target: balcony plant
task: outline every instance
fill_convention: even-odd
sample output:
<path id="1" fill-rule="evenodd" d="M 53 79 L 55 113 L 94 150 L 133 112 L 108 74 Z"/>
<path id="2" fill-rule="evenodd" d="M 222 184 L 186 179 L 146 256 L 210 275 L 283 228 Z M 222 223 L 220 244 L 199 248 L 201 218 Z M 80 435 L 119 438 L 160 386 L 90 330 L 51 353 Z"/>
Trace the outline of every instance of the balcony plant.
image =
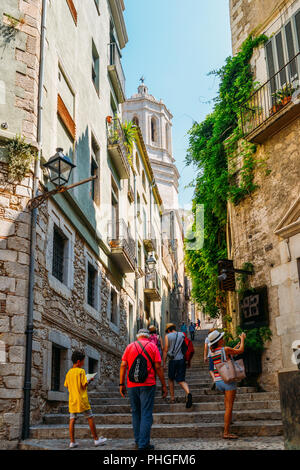
<path id="1" fill-rule="evenodd" d="M 127 151 L 127 157 L 130 164 L 132 164 L 132 160 L 133 146 L 136 136 L 137 131 L 135 125 L 130 121 L 126 121 L 122 124 L 121 124 L 124 135 L 124 144 Z"/>
<path id="2" fill-rule="evenodd" d="M 276 99 L 275 100 L 275 104 L 274 104 L 272 109 L 276 106 L 277 106 L 279 110 L 281 107 L 286 105 L 287 103 L 291 101 L 292 94 L 293 94 L 296 89 L 289 83 L 285 85 L 280 89 L 273 93 L 272 94 L 272 98 Z"/>
<path id="3" fill-rule="evenodd" d="M 17 135 L 7 143 L 7 150 L 8 158 L 7 160 L 8 164 L 8 168 L 9 178 L 13 181 L 20 182 L 29 172 L 32 168 L 33 161 L 36 157 L 36 152 L 31 145 L 26 142 L 24 138 L 19 135 Z"/>

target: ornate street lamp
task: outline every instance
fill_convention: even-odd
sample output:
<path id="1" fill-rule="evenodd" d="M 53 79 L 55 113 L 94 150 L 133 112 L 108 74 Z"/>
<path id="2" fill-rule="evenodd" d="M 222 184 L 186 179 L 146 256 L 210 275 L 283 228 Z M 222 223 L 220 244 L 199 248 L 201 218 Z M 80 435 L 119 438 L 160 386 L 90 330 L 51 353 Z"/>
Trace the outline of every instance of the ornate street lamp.
<path id="1" fill-rule="evenodd" d="M 63 148 L 56 148 L 56 154 L 52 157 L 51 157 L 47 163 L 42 166 L 48 170 L 48 172 L 50 181 L 56 186 L 60 186 L 64 185 L 68 183 L 73 169 L 76 165 L 73 164 L 69 158 L 63 154 Z"/>
<path id="2" fill-rule="evenodd" d="M 71 161 L 68 157 L 63 154 L 63 148 L 56 148 L 56 154 L 52 157 L 51 157 L 47 163 L 42 166 L 48 171 L 50 182 L 56 186 L 56 188 L 50 191 L 46 191 L 46 192 L 28 201 L 28 208 L 31 210 L 38 207 L 41 204 L 48 198 L 58 193 L 62 193 L 66 191 L 75 187 L 93 180 L 97 178 L 97 174 L 88 178 L 68 186 L 65 185 L 69 182 L 72 171 L 76 166 Z"/>
<path id="3" fill-rule="evenodd" d="M 147 266 L 150 273 L 153 273 L 155 271 L 156 261 L 153 255 L 152 253 L 152 255 L 148 257 L 147 262 Z"/>

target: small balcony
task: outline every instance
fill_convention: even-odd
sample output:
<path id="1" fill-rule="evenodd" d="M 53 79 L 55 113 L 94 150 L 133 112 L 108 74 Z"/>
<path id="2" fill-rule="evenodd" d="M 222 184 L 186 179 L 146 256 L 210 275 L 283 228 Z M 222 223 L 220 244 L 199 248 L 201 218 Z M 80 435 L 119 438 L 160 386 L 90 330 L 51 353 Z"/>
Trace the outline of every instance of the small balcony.
<path id="1" fill-rule="evenodd" d="M 111 257 L 116 263 L 119 267 L 122 273 L 126 273 L 135 272 L 135 242 L 130 233 L 128 227 L 123 219 L 116 221 L 110 221 L 108 225 L 108 242 L 111 249 Z"/>
<path id="2" fill-rule="evenodd" d="M 244 137 L 251 142 L 260 144 L 286 126 L 300 115 L 300 102 L 297 91 L 300 95 L 299 73 L 300 69 L 300 52 L 295 57 L 282 68 L 264 84 L 254 92 L 248 100 L 241 106 L 241 120 Z"/>
<path id="3" fill-rule="evenodd" d="M 161 281 L 159 276 L 156 270 L 152 271 L 154 272 L 146 272 L 145 279 L 145 286 L 144 293 L 147 299 L 152 302 L 159 301 L 161 301 L 161 293 L 160 295 L 161 287 Z"/>
<path id="4" fill-rule="evenodd" d="M 116 43 L 109 43 L 108 46 L 108 71 L 115 93 L 119 103 L 123 103 L 126 99 L 125 92 L 125 77 L 121 62 L 121 54 L 118 47 Z"/>
<path id="5" fill-rule="evenodd" d="M 147 252 L 157 252 L 157 242 L 155 233 L 153 225 L 149 221 L 148 228 L 148 232 L 144 234 L 144 246 Z"/>
<path id="6" fill-rule="evenodd" d="M 112 118 L 111 122 L 107 122 L 107 132 L 108 150 L 112 161 L 121 179 L 130 179 L 130 167 L 129 162 L 127 156 L 127 152 L 126 148 L 124 144 L 125 140 L 124 133 L 120 122 L 118 118 Z"/>

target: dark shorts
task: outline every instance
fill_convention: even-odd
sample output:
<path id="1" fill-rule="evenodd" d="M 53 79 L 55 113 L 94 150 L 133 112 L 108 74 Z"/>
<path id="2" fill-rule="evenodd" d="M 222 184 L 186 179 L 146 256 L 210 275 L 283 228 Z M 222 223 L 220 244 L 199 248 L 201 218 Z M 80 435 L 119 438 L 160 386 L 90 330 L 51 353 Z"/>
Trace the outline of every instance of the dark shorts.
<path id="1" fill-rule="evenodd" d="M 214 363 L 212 357 L 207 358 L 209 359 L 209 371 L 214 371 Z"/>
<path id="2" fill-rule="evenodd" d="M 169 361 L 168 370 L 168 376 L 170 380 L 175 380 L 177 383 L 186 381 L 185 380 L 186 368 L 186 364 L 185 359 L 181 359 L 183 360 L 171 360 Z"/>

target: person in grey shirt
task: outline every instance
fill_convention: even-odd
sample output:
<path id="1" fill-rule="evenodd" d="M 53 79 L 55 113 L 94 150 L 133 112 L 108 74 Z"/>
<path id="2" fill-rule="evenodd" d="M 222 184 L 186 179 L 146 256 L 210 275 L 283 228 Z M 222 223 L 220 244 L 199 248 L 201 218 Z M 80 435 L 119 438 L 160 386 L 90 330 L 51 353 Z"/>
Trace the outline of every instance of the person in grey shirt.
<path id="1" fill-rule="evenodd" d="M 175 403 L 174 390 L 174 380 L 178 383 L 186 393 L 186 408 L 190 408 L 192 405 L 192 395 L 190 392 L 189 387 L 185 380 L 186 368 L 186 362 L 181 347 L 185 338 L 184 333 L 176 331 L 176 325 L 172 323 L 168 323 L 166 326 L 166 332 L 163 356 L 163 366 L 166 370 L 166 360 L 169 356 L 168 374 L 171 403 Z"/>

